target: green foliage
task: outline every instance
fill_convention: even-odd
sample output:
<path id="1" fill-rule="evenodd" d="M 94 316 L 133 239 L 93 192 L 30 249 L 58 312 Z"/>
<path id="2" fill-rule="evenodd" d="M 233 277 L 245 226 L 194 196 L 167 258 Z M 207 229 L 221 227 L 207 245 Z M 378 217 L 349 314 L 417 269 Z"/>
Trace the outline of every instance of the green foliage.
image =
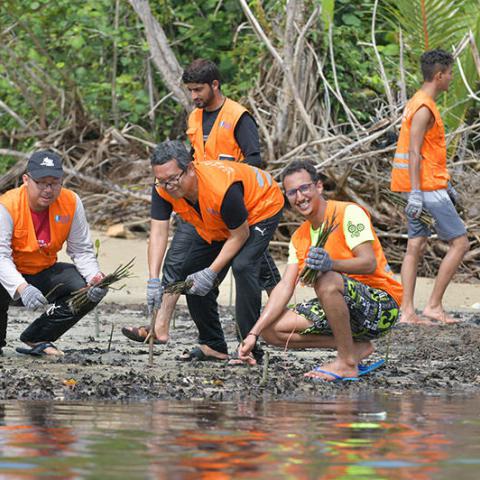
<path id="1" fill-rule="evenodd" d="M 186 2 L 182 0 L 172 0 L 168 2 L 164 0 L 154 11 L 156 17 L 165 29 L 168 38 L 175 39 L 174 46 L 177 58 L 181 64 L 186 66 L 195 58 L 201 57 L 208 58 L 217 63 L 223 77 L 223 84 L 222 89 L 224 93 L 238 99 L 245 95 L 252 86 L 255 79 L 258 75 L 258 68 L 261 57 L 262 47 L 251 29 L 239 28 L 244 19 L 242 10 L 238 2 L 234 0 L 226 0 L 222 3 L 220 9 L 218 0 L 206 0 L 202 2 Z M 165 8 L 165 3 L 169 3 L 169 8 Z M 152 9 L 155 4 L 151 3 Z"/>
<path id="2" fill-rule="evenodd" d="M 144 37 L 143 26 L 128 2 L 120 1 L 118 30 L 114 28 L 115 3 L 110 0 L 36 0 L 7 0 L 0 3 L 0 14 L 4 43 L 8 48 L 0 50 L 0 86 L 3 102 L 34 129 L 61 127 L 68 120 L 69 110 L 85 110 L 87 118 L 96 119 L 107 125 L 113 124 L 112 85 L 114 48 L 117 49 L 116 97 L 120 126 L 127 122 L 138 124 L 154 133 L 156 138 L 166 138 L 180 108 L 173 100 L 165 102 L 156 112 L 156 122 L 153 126 L 146 114 L 150 109 L 147 73 L 147 64 L 150 53 Z M 210 58 L 218 63 L 224 77 L 224 92 L 239 99 L 250 89 L 257 74 L 261 48 L 250 29 L 237 29 L 244 19 L 240 6 L 235 0 L 227 0 L 222 3 L 212 0 L 197 3 L 174 0 L 150 2 L 154 14 L 164 27 L 180 63 L 185 66 L 197 57 Z M 0 109 L 0 145 L 20 125 L 14 117 Z M 154 86 L 154 104 L 168 93 L 157 72 L 152 67 Z M 30 143 L 21 140 L 15 148 L 27 149 Z"/>
<path id="3" fill-rule="evenodd" d="M 333 41 L 338 82 L 346 102 L 361 122 L 368 122 L 375 115 L 376 99 L 384 96 L 384 86 L 375 61 L 373 57 L 373 50 L 369 45 L 371 41 L 372 0 L 336 0 L 333 33 Z M 385 62 L 388 78 L 397 77 L 398 71 L 399 47 L 389 25 L 380 17 L 377 22 L 376 36 L 377 46 Z M 345 113 L 338 107 L 338 122 L 345 121 Z M 330 81 L 334 80 L 332 74 L 327 71 L 327 77 Z"/>
<path id="4" fill-rule="evenodd" d="M 464 11 L 472 0 L 386 0 L 386 9 L 390 14 L 389 20 L 396 26 L 400 26 L 406 34 L 412 50 L 418 55 L 427 49 L 442 48 L 446 50 L 450 50 L 451 45 L 457 42 L 465 32 L 468 21 Z"/>
<path id="5" fill-rule="evenodd" d="M 328 30 L 332 21 L 333 21 L 334 16 L 335 0 L 322 0 L 320 1 L 321 5 L 322 11 L 321 11 L 323 23 L 324 23 L 326 29 Z"/>
<path id="6" fill-rule="evenodd" d="M 156 70 L 152 67 L 153 99 L 149 98 L 147 71 L 150 53 L 144 37 L 143 25 L 127 1 L 119 1 L 119 24 L 117 30 L 114 25 L 116 1 L 108 0 L 5 0 L 0 3 L 1 32 L 3 47 L 0 51 L 0 89 L 4 103 L 33 130 L 60 128 L 74 115 L 78 123 L 83 118 L 95 119 L 107 126 L 113 124 L 115 113 L 112 103 L 113 60 L 115 48 L 118 56 L 115 82 L 119 125 L 129 122 L 138 124 L 149 132 L 154 141 L 169 136 L 181 109 L 173 99 L 166 101 L 156 110 L 154 124 L 147 115 L 151 102 L 156 103 L 168 93 Z M 152 12 L 163 27 L 180 64 L 187 65 L 195 58 L 204 57 L 217 62 L 223 75 L 223 92 L 237 99 L 244 97 L 258 79 L 261 62 L 271 59 L 247 22 L 237 0 L 193 0 L 150 0 Z M 384 87 L 369 45 L 371 41 L 371 19 L 373 0 L 313 0 L 305 3 L 307 11 L 321 4 L 323 29 L 313 29 L 306 35 L 324 62 L 326 76 L 334 82 L 326 48 L 328 25 L 332 22 L 336 66 L 339 85 L 347 103 L 361 121 L 367 121 L 375 114 L 376 98 L 384 96 Z M 409 9 L 410 0 L 382 0 L 381 5 L 389 4 L 388 16 L 378 16 L 375 38 L 389 78 L 398 78 L 399 51 L 397 26 L 399 22 L 412 30 L 406 32 L 407 44 L 406 66 L 411 89 L 418 87 L 417 62 L 420 42 L 414 40 L 419 28 Z M 462 29 L 453 21 L 451 26 L 447 21 L 448 16 L 442 9 L 443 4 L 454 4 L 449 15 L 479 18 L 477 14 L 465 15 L 467 5 L 478 5 L 478 0 L 458 1 L 424 0 L 436 15 L 431 25 L 442 30 L 444 40 L 453 41 Z M 262 27 L 272 38 L 283 29 L 285 0 L 251 0 L 250 4 Z M 0 109 L 0 146 L 28 150 L 34 145 L 35 137 L 11 140 L 12 133 L 23 128 L 13 116 Z M 0 162 L 0 172 L 15 161 L 11 158 L 2 158 Z M 473 62 L 465 53 L 465 72 L 472 72 Z M 343 110 L 333 101 L 339 122 L 345 120 Z M 452 110 L 452 115 L 458 116 L 463 114 Z"/>

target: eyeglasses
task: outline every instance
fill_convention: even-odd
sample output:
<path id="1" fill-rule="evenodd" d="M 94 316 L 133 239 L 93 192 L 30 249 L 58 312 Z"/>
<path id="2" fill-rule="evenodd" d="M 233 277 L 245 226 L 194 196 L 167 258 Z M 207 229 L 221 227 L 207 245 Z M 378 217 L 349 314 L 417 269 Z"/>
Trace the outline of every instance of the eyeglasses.
<path id="1" fill-rule="evenodd" d="M 55 182 L 44 182 L 38 181 L 33 178 L 29 175 L 27 173 L 27 175 L 36 185 L 39 189 L 39 190 L 43 191 L 47 189 L 49 187 L 53 190 L 57 190 L 61 188 L 63 183 L 63 181 Z"/>
<path id="2" fill-rule="evenodd" d="M 298 187 L 298 188 L 287 190 L 285 193 L 288 198 L 292 199 L 296 198 L 298 192 L 299 192 L 303 194 L 309 193 L 313 184 L 315 183 L 311 182 L 309 183 L 303 184 Z"/>
<path id="3" fill-rule="evenodd" d="M 161 180 L 156 178 L 154 183 L 156 187 L 161 187 L 165 189 L 176 186 L 180 183 L 181 178 L 185 172 L 186 171 L 182 171 L 181 173 L 173 177 L 171 177 L 167 180 Z"/>

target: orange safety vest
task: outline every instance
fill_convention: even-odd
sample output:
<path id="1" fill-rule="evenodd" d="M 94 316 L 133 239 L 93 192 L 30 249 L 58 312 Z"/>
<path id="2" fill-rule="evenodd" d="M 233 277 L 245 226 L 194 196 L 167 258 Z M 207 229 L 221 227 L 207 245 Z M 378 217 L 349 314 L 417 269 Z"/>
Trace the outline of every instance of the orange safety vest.
<path id="1" fill-rule="evenodd" d="M 269 173 L 247 164 L 233 162 L 211 161 L 203 161 L 201 162 L 193 162 L 198 182 L 198 198 L 201 215 L 183 198 L 176 199 L 169 195 L 167 191 L 160 187 L 156 187 L 158 194 L 173 206 L 173 210 L 187 222 L 192 224 L 203 239 L 209 243 L 213 241 L 225 241 L 230 235 L 229 231 L 221 216 L 221 206 L 226 192 L 233 183 L 238 182 L 243 183 L 245 207 L 248 213 L 248 222 L 250 226 L 275 215 L 282 209 L 284 202 L 283 195 L 278 185 L 272 178 Z"/>
<path id="2" fill-rule="evenodd" d="M 348 276 L 357 280 L 367 285 L 384 291 L 391 295 L 400 306 L 403 293 L 403 287 L 394 278 L 385 256 L 379 240 L 375 232 L 372 227 L 374 240 L 372 245 L 374 252 L 377 264 L 376 270 L 371 274 L 348 274 Z M 329 236 L 324 248 L 333 260 L 348 259 L 355 258 L 353 253 L 348 246 L 345 239 L 343 228 L 343 223 L 346 207 L 353 203 L 328 200 L 325 215 L 325 220 L 330 218 L 335 214 L 338 226 Z M 311 245 L 311 239 L 310 234 L 311 222 L 307 220 L 295 231 L 292 237 L 292 242 L 296 252 L 299 265 L 299 273 L 303 270 L 308 252 Z M 366 212 L 369 217 L 371 216 Z"/>
<path id="3" fill-rule="evenodd" d="M 434 125 L 426 132 L 421 150 L 420 179 L 420 190 L 425 191 L 430 191 L 447 188 L 449 177 L 446 161 L 446 147 L 444 126 L 439 112 L 433 99 L 420 89 L 410 100 L 407 104 L 403 115 L 399 138 L 393 164 L 391 180 L 391 190 L 398 192 L 410 192 L 411 188 L 409 173 L 409 150 L 411 125 L 414 114 L 424 105 L 431 111 L 434 118 Z"/>
<path id="4" fill-rule="evenodd" d="M 226 97 L 224 103 L 213 125 L 206 142 L 204 142 L 202 125 L 203 109 L 194 109 L 190 115 L 188 121 L 187 135 L 194 150 L 194 160 L 198 161 L 211 160 L 220 160 L 243 161 L 244 157 L 242 152 L 234 137 L 234 130 L 240 118 L 247 110 L 241 105 Z"/>
<path id="5" fill-rule="evenodd" d="M 49 206 L 50 242 L 47 246 L 39 247 L 29 206 L 26 188 L 23 184 L 20 188 L 10 190 L 0 197 L 0 203 L 8 210 L 13 222 L 13 230 L 11 244 L 13 261 L 18 271 L 23 274 L 36 274 L 54 265 L 57 260 L 57 254 L 61 249 L 69 234 L 76 207 L 76 195 L 70 190 L 62 188 L 60 194 L 53 204 Z"/>

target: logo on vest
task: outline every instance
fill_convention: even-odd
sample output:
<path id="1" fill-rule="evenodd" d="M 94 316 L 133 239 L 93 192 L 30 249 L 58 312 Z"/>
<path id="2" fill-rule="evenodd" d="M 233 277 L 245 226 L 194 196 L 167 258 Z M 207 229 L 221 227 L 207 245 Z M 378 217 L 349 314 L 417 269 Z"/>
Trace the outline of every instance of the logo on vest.
<path id="1" fill-rule="evenodd" d="M 48 157 L 44 157 L 44 158 L 40 164 L 40 166 L 50 167 L 54 167 L 54 160 Z"/>
<path id="2" fill-rule="evenodd" d="M 70 215 L 55 215 L 54 220 L 58 223 L 65 224 L 69 223 L 70 219 Z"/>
<path id="3" fill-rule="evenodd" d="M 232 128 L 232 124 L 228 122 L 224 121 L 220 121 L 219 124 L 219 126 L 226 129 L 230 129 Z"/>

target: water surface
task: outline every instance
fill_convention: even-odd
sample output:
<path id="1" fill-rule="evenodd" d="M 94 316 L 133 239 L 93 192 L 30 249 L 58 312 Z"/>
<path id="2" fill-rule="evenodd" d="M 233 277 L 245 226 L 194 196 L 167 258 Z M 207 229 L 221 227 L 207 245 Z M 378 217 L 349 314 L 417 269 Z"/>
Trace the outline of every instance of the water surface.
<path id="1" fill-rule="evenodd" d="M 375 479 L 478 479 L 480 468 L 480 396 L 367 395 L 359 398 L 340 396 L 322 402 L 250 401 L 233 403 L 183 401 L 159 401 L 148 403 L 116 404 L 43 402 L 0 402 L 0 479 L 105 479 L 114 478 L 137 479 L 340 479 L 344 480 Z"/>

